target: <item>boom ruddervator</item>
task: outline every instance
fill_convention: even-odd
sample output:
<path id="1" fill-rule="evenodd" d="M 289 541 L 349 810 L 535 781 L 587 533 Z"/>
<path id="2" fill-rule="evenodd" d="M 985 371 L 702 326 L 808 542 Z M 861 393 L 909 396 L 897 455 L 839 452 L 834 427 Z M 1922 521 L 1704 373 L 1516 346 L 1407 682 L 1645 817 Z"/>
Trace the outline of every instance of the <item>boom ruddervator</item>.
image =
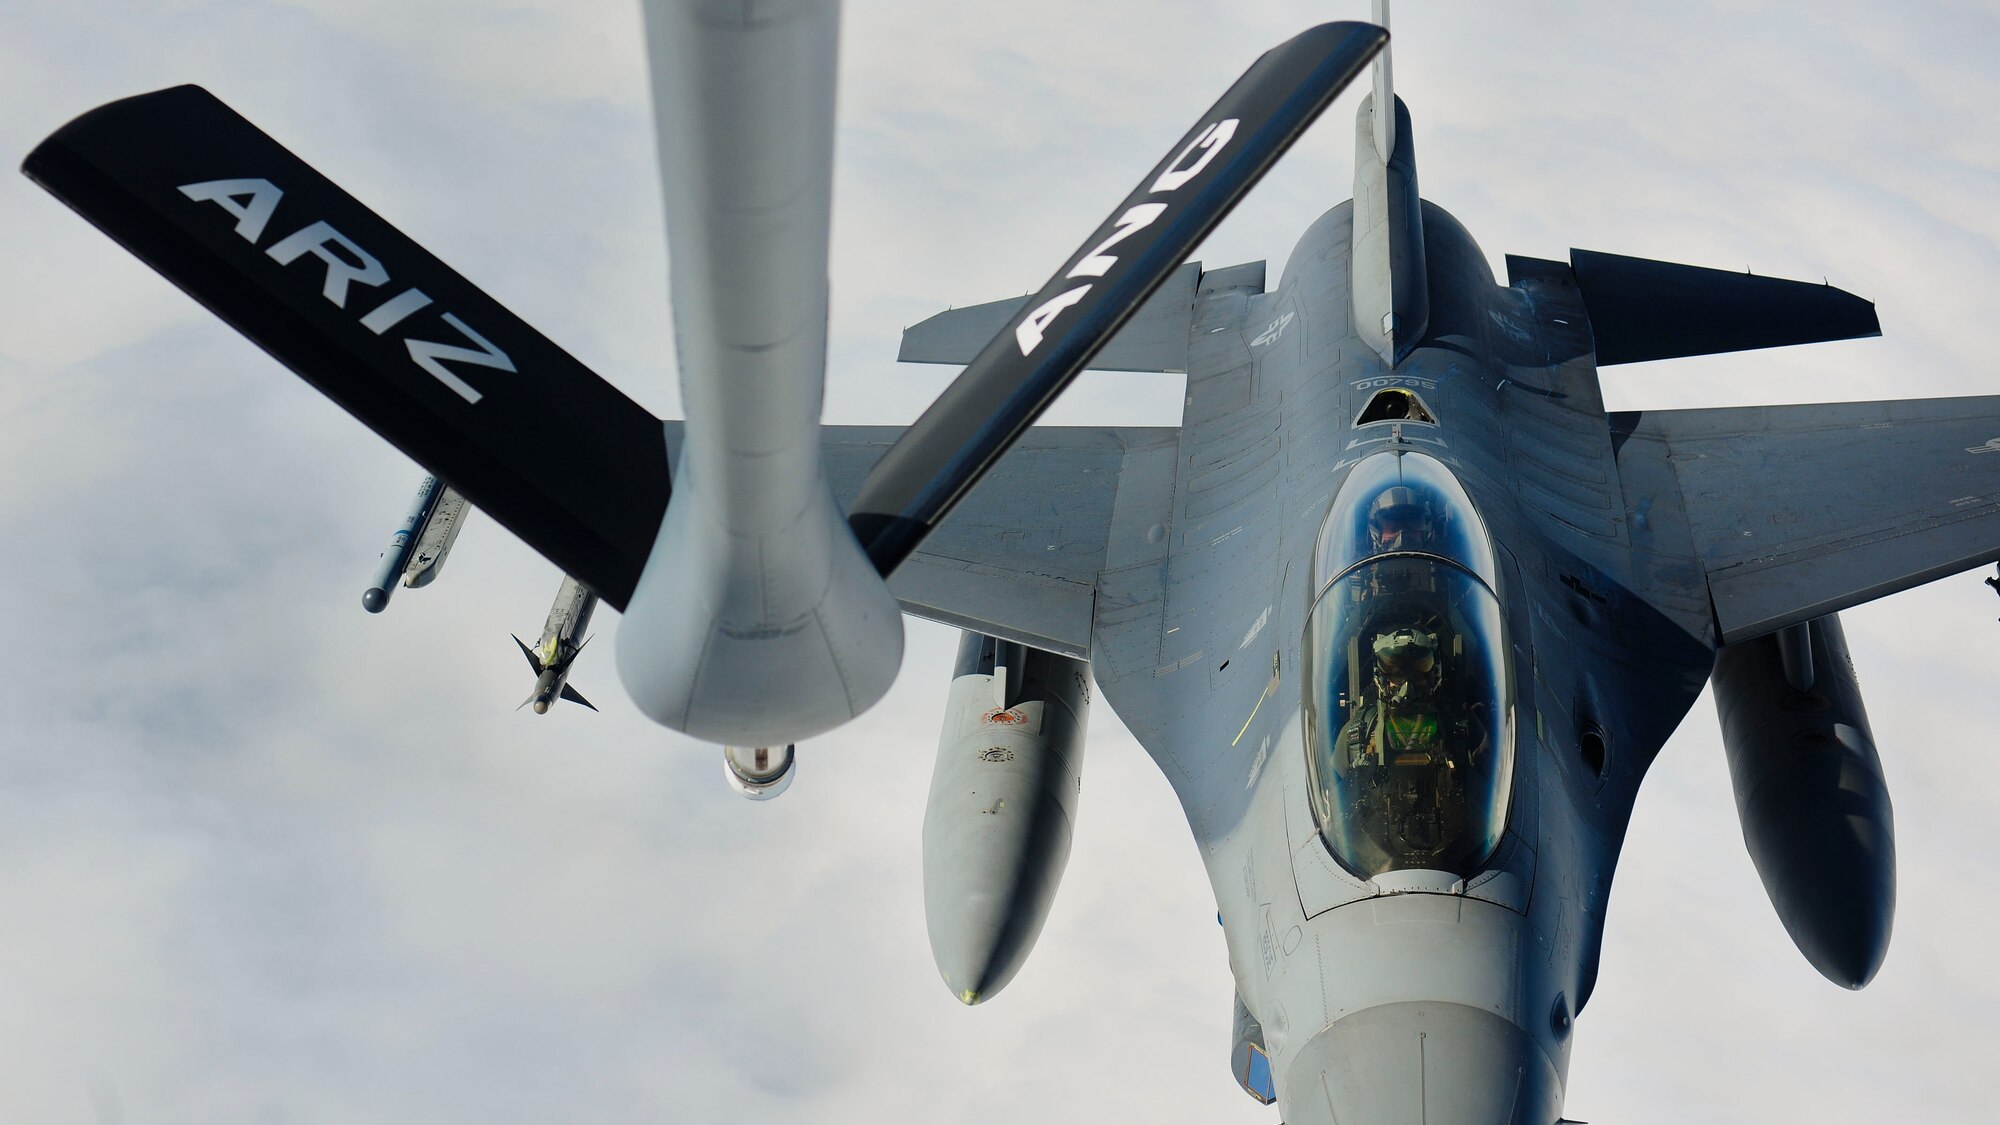
<path id="1" fill-rule="evenodd" d="M 1505 825 L 1513 770 L 1513 702 L 1491 540 L 1463 488 L 1444 465 L 1420 452 L 1401 450 L 1372 455 L 1351 469 L 1322 526 L 1315 556 L 1315 597 L 1304 635 L 1305 726 L 1315 819 L 1333 858 L 1361 878 L 1412 868 L 1471 875 L 1494 853 Z"/>

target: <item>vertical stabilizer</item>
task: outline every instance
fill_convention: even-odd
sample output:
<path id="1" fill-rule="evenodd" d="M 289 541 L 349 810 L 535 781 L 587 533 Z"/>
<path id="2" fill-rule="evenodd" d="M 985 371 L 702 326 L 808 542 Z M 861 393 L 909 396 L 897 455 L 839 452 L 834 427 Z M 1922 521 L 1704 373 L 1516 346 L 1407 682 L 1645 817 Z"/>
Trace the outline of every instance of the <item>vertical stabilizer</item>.
<path id="1" fill-rule="evenodd" d="M 1357 116 L 1351 271 L 1351 289 L 1356 332 L 1392 367 L 1404 359 L 1424 335 L 1429 317 L 1418 187 L 1408 110 L 1394 94 L 1387 47 L 1374 60 L 1374 91 L 1363 101 Z M 1375 0 L 1374 14 L 1377 22 L 1387 26 L 1388 0 Z M 1391 106 L 1390 112 L 1376 113 L 1376 106 Z"/>
<path id="2" fill-rule="evenodd" d="M 1373 95 L 1369 106 L 1391 104 L 1394 97 L 1391 52 L 1386 45 L 1377 55 L 1373 63 Z M 1376 152 L 1381 163 L 1386 164 L 1394 154 L 1396 134 L 1393 121 L 1388 115 L 1371 115 L 1373 136 Z M 1388 28 L 1390 19 L 1389 0 L 1373 0 L 1372 10 L 1373 22 L 1380 27 Z"/>

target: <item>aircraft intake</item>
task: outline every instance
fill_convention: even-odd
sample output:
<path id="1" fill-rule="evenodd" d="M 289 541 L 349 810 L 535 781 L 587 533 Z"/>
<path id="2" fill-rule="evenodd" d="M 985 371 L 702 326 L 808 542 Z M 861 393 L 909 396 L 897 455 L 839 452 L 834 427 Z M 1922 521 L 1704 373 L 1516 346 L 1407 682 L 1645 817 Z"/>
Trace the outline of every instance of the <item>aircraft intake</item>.
<path id="1" fill-rule="evenodd" d="M 967 631 L 961 642 L 926 811 L 923 844 L 925 912 L 934 961 L 952 994 L 969 1006 L 990 998 L 1012 979 L 1029 955 L 1046 919 L 1069 855 L 1091 691 L 1088 663 Z"/>
<path id="2" fill-rule="evenodd" d="M 1266 1037 L 1260 1022 L 1249 1011 L 1239 992 L 1234 1000 L 1233 1037 L 1230 1059 L 1231 1074 L 1248 1095 L 1260 1104 L 1268 1105 L 1274 1103 L 1277 1097 L 1269 1058 L 1265 1048 Z"/>
<path id="3" fill-rule="evenodd" d="M 1841 626 L 1834 614 L 1720 649 L 1712 680 L 1746 846 L 1784 926 L 1802 953 L 1828 979 L 1853 990 L 1865 986 L 1881 966 L 1891 934 L 1895 895 L 1893 823 L 1891 803 Z"/>

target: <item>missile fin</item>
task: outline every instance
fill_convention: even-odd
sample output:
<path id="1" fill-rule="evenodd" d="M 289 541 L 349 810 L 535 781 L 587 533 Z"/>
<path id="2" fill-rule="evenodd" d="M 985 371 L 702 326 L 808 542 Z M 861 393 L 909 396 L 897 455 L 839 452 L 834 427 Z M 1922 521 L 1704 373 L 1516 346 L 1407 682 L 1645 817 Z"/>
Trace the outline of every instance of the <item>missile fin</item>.
<path id="1" fill-rule="evenodd" d="M 592 704 L 573 687 L 566 683 L 560 692 L 560 698 L 579 704 L 595 712 L 597 708 Z"/>
<path id="2" fill-rule="evenodd" d="M 510 634 L 523 654 L 530 664 L 532 670 L 538 676 L 545 670 L 544 666 L 532 649 L 517 637 Z"/>

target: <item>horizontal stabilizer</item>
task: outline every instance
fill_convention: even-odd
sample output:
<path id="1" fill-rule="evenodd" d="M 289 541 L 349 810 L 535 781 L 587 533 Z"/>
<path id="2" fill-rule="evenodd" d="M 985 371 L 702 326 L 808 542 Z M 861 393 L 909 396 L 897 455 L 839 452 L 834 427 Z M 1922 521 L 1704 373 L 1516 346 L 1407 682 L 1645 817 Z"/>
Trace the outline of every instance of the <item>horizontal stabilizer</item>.
<path id="1" fill-rule="evenodd" d="M 183 86 L 113 102 L 66 124 L 34 150 L 22 165 L 26 174 L 562 568 L 622 608 L 654 543 L 669 494 L 669 467 L 658 420 L 205 90 Z"/>
<path id="2" fill-rule="evenodd" d="M 1153 372 L 1186 372 L 1193 303 L 1202 271 L 1199 261 L 1181 265 L 1089 362 L 1090 369 Z M 1032 295 L 954 309 L 930 317 L 904 330 L 898 358 L 901 362 L 965 365 L 970 363 L 1023 309 Z"/>
<path id="3" fill-rule="evenodd" d="M 1571 250 L 1571 263 L 1596 341 L 1596 362 L 1600 366 L 1875 336 L 1881 334 L 1873 303 L 1831 286 L 1575 249 Z"/>
<path id="4" fill-rule="evenodd" d="M 1678 487 L 1695 556 L 1705 575 L 1721 642 L 1733 644 L 2000 559 L 2000 396 L 1616 413 L 1609 415 L 1628 507 L 1642 515 L 1654 507 L 1648 494 L 1654 487 Z M 1650 514 L 1634 521 L 1635 532 L 1665 537 L 1669 526 Z"/>

